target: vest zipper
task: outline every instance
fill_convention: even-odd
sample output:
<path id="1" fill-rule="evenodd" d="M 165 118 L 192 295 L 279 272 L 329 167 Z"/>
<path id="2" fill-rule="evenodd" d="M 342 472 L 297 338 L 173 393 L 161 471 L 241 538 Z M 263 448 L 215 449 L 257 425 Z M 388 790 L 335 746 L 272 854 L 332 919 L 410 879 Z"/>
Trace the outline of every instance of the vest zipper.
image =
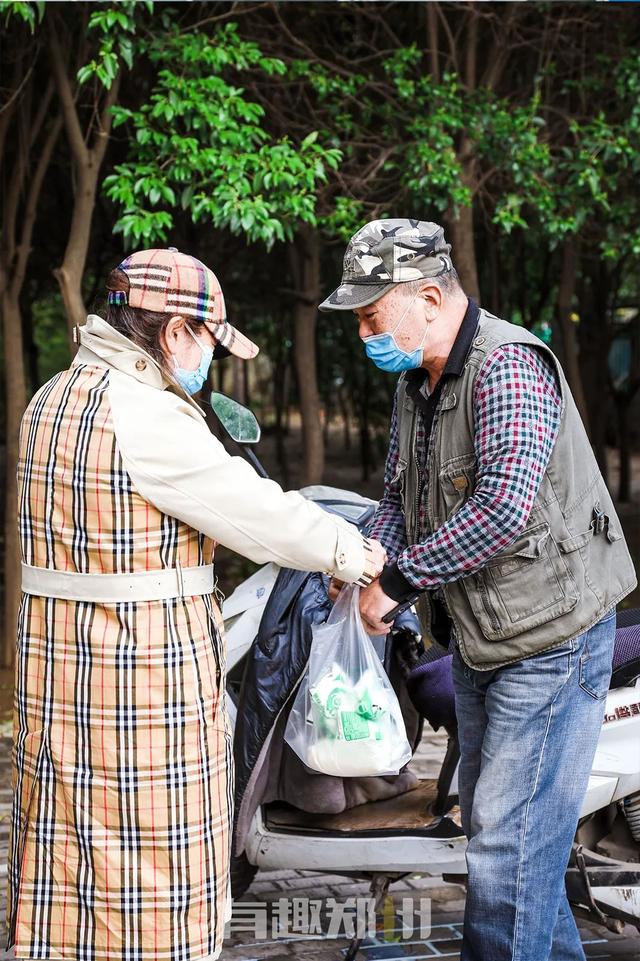
<path id="1" fill-rule="evenodd" d="M 413 516 L 415 522 L 412 524 L 411 537 L 413 544 L 417 542 L 420 533 L 419 510 L 420 499 L 422 487 L 422 481 L 417 463 L 416 450 L 416 440 L 418 409 L 414 406 L 412 430 L 410 465 L 414 473 L 415 481 L 415 496 Z"/>
<path id="2" fill-rule="evenodd" d="M 428 476 L 431 486 L 427 493 L 427 513 L 431 532 L 434 528 L 434 519 L 431 507 L 433 487 L 433 477 L 435 458 L 436 440 L 441 428 L 442 403 L 446 395 L 443 390 L 435 413 L 437 418 L 432 427 L 431 435 L 427 440 L 429 450 L 428 465 Z M 454 630 L 456 638 L 460 644 L 462 637 L 462 632 L 459 624 L 450 607 L 447 592 L 447 584 L 442 584 L 440 588 L 440 596 Z"/>
<path id="3" fill-rule="evenodd" d="M 498 633 L 500 632 L 500 625 L 496 617 L 492 607 L 489 602 L 488 594 L 481 574 L 475 573 L 474 579 L 483 603 L 484 608 L 491 623 L 493 629 Z"/>

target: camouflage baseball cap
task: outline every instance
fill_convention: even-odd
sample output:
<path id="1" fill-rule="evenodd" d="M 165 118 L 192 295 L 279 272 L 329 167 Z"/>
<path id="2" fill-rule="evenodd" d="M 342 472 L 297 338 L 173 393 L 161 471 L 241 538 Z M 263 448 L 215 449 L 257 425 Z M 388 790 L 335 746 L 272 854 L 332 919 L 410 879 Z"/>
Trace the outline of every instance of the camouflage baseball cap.
<path id="1" fill-rule="evenodd" d="M 443 228 L 435 223 L 405 218 L 372 221 L 364 226 L 351 238 L 344 255 L 342 280 L 340 286 L 319 305 L 319 310 L 352 310 L 372 303 L 398 284 L 423 278 L 435 277 L 452 269 L 452 262 L 449 256 L 451 245 L 445 242 Z"/>

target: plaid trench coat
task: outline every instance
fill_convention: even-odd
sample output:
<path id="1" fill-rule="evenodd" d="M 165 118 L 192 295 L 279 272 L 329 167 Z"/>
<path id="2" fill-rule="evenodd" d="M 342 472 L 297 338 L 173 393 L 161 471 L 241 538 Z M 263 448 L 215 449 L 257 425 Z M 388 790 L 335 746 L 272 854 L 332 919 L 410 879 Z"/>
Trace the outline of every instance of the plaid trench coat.
<path id="1" fill-rule="evenodd" d="M 10 843 L 7 947 L 15 943 L 17 957 L 78 959 L 217 958 L 229 909 L 227 884 L 233 797 L 232 736 L 223 701 L 225 661 L 220 614 L 212 594 L 156 601 L 98 604 L 23 594 L 19 615 L 14 720 L 14 805 Z M 112 428 L 107 392 L 108 370 L 81 364 L 57 375 L 34 396 L 22 423 L 18 474 L 22 552 L 26 563 L 63 570 L 116 573 L 210 563 L 215 542 L 186 524 L 157 510 L 136 492 L 123 466 Z"/>
<path id="2" fill-rule="evenodd" d="M 214 594 L 107 603 L 22 593 L 17 635 L 13 767 L 14 800 L 8 863 L 8 948 L 15 945 L 16 958 L 55 958 L 68 961 L 214 961 L 221 951 L 225 923 L 231 916 L 229 871 L 234 780 L 231 725 L 224 704 L 226 661 L 221 615 Z M 19 524 L 23 563 L 71 574 L 122 574 L 210 565 L 218 541 L 260 563 L 270 561 L 305 570 L 324 569 L 352 581 L 365 576 L 365 542 L 357 529 L 301 497 L 259 477 L 243 458 L 231 458 L 209 431 L 197 403 L 171 385 L 152 357 L 97 316 L 92 314 L 79 331 L 81 346 L 70 368 L 54 376 L 32 397 L 21 423 L 18 471 Z"/>

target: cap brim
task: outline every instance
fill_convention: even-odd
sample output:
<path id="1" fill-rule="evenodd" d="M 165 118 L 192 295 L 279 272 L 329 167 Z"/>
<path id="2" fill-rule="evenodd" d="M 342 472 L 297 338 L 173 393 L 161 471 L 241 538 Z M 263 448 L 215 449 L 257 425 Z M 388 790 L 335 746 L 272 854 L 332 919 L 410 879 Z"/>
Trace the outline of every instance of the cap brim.
<path id="1" fill-rule="evenodd" d="M 319 305 L 318 309 L 322 311 L 343 310 L 351 310 L 369 305 L 378 299 L 398 284 L 392 282 L 383 284 L 363 284 L 343 283 Z"/>
<path id="2" fill-rule="evenodd" d="M 244 360 L 249 360 L 255 357 L 259 352 L 259 347 L 236 328 L 226 321 L 217 324 L 207 321 L 206 325 L 213 335 L 218 343 L 224 347 L 232 354 Z"/>

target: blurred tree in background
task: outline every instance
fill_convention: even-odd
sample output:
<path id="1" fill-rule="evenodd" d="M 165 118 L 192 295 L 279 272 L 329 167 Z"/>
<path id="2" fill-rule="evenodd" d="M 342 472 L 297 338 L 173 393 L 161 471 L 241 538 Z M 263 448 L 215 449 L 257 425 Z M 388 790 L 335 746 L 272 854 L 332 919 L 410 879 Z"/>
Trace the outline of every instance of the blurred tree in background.
<path id="1" fill-rule="evenodd" d="M 328 441 L 368 479 L 384 458 L 393 381 L 366 361 L 351 314 L 317 315 L 316 305 L 339 280 L 344 242 L 367 219 L 403 215 L 443 222 L 466 290 L 490 309 L 541 334 L 560 356 L 604 471 L 607 445 L 620 447 L 620 499 L 631 496 L 632 408 L 640 387 L 639 229 L 637 180 L 640 151 L 640 49 L 636 11 L 623 5 L 556 3 L 154 3 L 0 3 L 2 50 L 0 153 L 2 172 L 0 295 L 3 328 L 2 405 L 4 472 L 5 662 L 11 662 L 19 581 L 14 477 L 20 416 L 30 395 L 69 360 L 75 348 L 71 332 L 100 297 L 106 274 L 131 248 L 169 244 L 202 257 L 221 278 L 230 317 L 262 346 L 264 357 L 249 376 L 248 366 L 226 360 L 211 372 L 215 385 L 254 405 L 274 440 L 281 479 L 312 483 L 322 480 Z M 291 427 L 299 415 L 302 428 L 301 466 L 291 465 Z"/>

